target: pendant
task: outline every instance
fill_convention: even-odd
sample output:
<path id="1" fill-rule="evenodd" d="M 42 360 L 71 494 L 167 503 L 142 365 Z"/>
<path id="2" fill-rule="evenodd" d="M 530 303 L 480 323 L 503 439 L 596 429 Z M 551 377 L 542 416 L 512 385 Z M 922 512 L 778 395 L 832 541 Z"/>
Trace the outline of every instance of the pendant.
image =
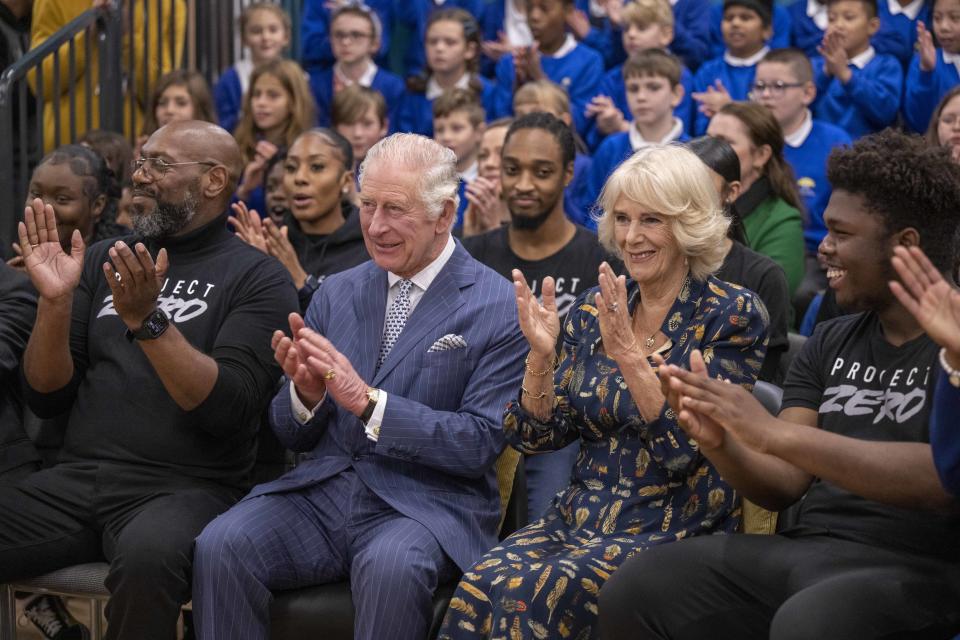
<path id="1" fill-rule="evenodd" d="M 651 349 L 654 347 L 656 340 L 655 341 L 655 336 L 650 336 L 652 337 L 647 338 L 645 342 L 645 345 L 647 349 Z"/>

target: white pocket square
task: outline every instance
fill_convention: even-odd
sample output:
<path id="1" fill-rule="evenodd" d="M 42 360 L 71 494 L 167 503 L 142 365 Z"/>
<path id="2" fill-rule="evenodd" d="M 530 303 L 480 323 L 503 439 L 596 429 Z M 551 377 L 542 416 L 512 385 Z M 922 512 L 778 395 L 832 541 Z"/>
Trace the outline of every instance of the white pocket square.
<path id="1" fill-rule="evenodd" d="M 434 342 L 432 346 L 428 349 L 428 353 L 432 353 L 465 348 L 467 347 L 467 343 L 462 336 L 454 334 L 447 334 Z"/>

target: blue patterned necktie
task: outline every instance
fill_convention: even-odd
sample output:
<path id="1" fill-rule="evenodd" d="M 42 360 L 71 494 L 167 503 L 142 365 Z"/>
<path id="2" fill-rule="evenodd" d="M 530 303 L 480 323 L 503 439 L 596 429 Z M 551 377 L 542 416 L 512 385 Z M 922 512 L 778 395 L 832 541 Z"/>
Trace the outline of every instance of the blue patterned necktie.
<path id="1" fill-rule="evenodd" d="M 396 342 L 404 327 L 410 310 L 410 302 L 409 293 L 413 282 L 407 278 L 398 282 L 398 292 L 387 315 L 381 343 L 377 365 L 377 370 L 381 366 Z"/>

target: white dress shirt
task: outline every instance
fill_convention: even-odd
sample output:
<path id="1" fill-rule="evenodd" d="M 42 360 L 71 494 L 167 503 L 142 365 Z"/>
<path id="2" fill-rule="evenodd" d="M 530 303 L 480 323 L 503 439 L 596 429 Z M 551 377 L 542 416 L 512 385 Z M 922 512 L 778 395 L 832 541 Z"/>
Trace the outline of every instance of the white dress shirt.
<path id="1" fill-rule="evenodd" d="M 644 138 L 636 125 L 630 127 L 628 133 L 631 148 L 635 151 L 656 144 L 666 144 L 679 138 L 683 132 L 683 123 L 678 117 L 673 117 L 673 126 L 664 137 L 660 140 L 649 141 Z"/>
<path id="2" fill-rule="evenodd" d="M 862 70 L 875 56 L 876 54 L 875 50 L 873 46 L 869 46 L 866 50 L 848 60 L 848 65 L 852 65 Z"/>
<path id="3" fill-rule="evenodd" d="M 410 278 L 412 283 L 408 295 L 410 302 L 408 320 L 428 288 L 452 256 L 456 246 L 452 234 L 440 254 L 422 270 Z M 385 391 L 380 390 L 378 400 L 370 419 L 365 426 L 365 431 L 368 438 L 376 443 L 378 439 L 388 395 Z M 296 392 L 295 385 L 291 384 L 290 389 L 292 413 L 296 421 L 301 425 L 309 422 L 326 398 L 326 393 L 312 410 L 306 408 Z M 395 286 L 404 278 L 388 271 L 388 290 L 383 321 L 385 325 L 387 314 L 398 294 L 399 287 Z"/>
<path id="4" fill-rule="evenodd" d="M 743 58 L 733 55 L 728 51 L 724 53 L 724 61 L 731 66 L 740 67 L 756 66 L 767 54 L 770 50 L 769 46 L 765 46 L 755 54 L 747 58 Z"/>

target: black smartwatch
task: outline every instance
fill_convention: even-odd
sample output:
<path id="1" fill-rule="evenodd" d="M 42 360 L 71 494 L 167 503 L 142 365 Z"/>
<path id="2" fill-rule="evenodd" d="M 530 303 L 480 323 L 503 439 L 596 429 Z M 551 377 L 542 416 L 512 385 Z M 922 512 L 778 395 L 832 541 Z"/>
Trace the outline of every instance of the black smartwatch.
<path id="1" fill-rule="evenodd" d="M 146 317 L 140 327 L 134 331 L 127 329 L 125 334 L 127 339 L 132 342 L 134 339 L 143 341 L 155 339 L 159 337 L 165 332 L 169 325 L 169 320 L 166 314 L 162 310 L 158 308 Z"/>

